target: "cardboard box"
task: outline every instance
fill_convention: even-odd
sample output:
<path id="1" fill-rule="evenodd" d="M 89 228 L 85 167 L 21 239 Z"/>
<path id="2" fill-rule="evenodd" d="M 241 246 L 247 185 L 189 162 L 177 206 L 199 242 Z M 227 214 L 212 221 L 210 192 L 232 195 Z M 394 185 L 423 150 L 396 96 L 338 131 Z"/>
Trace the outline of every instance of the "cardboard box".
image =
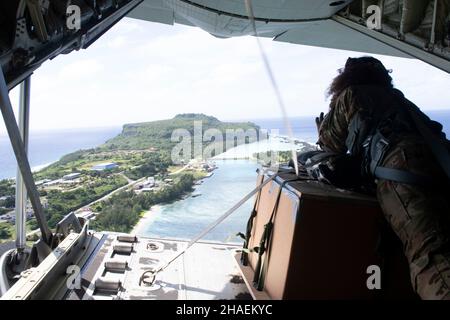
<path id="1" fill-rule="evenodd" d="M 338 189 L 315 181 L 295 181 L 287 184 L 283 189 L 277 210 L 275 214 L 271 242 L 265 255 L 269 254 L 263 296 L 252 288 L 254 297 L 266 297 L 273 299 L 415 299 L 409 278 L 409 269 L 403 254 L 400 242 L 386 224 L 376 199 L 368 196 Z M 264 187 L 257 205 L 257 214 L 254 220 L 248 248 L 258 247 L 265 226 L 269 220 L 282 182 L 294 178 L 294 175 L 284 174 Z M 379 266 L 381 270 L 381 290 L 368 290 L 367 281 L 373 272 L 368 273 L 368 267 L 373 265 Z M 248 267 L 242 266 L 246 282 L 251 286 L 258 257 L 257 252 L 251 252 Z M 386 244 L 383 253 L 380 252 L 380 239 Z"/>

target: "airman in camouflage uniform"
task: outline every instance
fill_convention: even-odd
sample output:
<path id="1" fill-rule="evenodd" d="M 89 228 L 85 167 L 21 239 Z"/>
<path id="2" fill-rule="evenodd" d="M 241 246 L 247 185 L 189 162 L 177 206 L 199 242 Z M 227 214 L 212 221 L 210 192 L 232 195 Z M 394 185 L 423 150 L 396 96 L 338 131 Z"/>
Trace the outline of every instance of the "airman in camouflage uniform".
<path id="1" fill-rule="evenodd" d="M 440 188 L 439 185 L 427 187 L 381 179 L 372 178 L 376 188 L 376 194 L 386 219 L 403 244 L 405 254 L 409 263 L 411 281 L 414 289 L 422 299 L 438 299 L 450 300 L 450 207 L 447 189 Z M 397 98 L 402 93 L 392 87 L 392 79 L 380 61 L 370 57 L 363 57 L 349 60 L 330 88 L 332 99 L 328 114 L 316 119 L 319 131 L 319 145 L 326 151 L 341 153 L 346 153 L 348 149 L 346 141 L 349 134 L 348 127 L 356 113 L 361 112 L 368 115 L 393 113 L 409 106 Z M 435 178 L 437 182 L 446 176 L 422 137 L 412 123 L 395 123 L 382 129 L 385 134 L 396 133 L 391 136 L 390 147 L 381 162 L 383 167 L 398 169 Z M 387 74 L 380 76 L 379 72 Z"/>

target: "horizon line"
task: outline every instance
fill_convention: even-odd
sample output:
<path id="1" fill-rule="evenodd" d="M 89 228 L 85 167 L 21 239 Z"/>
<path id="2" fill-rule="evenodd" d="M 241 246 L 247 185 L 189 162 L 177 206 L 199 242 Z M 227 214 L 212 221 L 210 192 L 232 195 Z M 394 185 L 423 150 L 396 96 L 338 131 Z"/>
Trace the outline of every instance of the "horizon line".
<path id="1" fill-rule="evenodd" d="M 94 126 L 87 126 L 65 127 L 39 128 L 30 128 L 30 133 L 50 132 L 55 131 L 65 131 L 82 130 L 89 130 L 115 129 L 119 129 L 128 124 L 146 123 L 149 122 L 174 119 L 175 115 L 172 118 L 154 119 L 138 122 L 128 122 L 120 124 L 114 124 Z M 222 119 L 218 118 L 219 121 L 226 122 L 251 122 L 263 120 L 282 120 L 282 117 L 259 117 L 254 119 L 246 118 L 230 118 Z M 431 109 L 427 110 L 422 110 L 425 114 L 428 112 L 450 112 L 450 109 Z M 318 115 L 295 115 L 290 117 L 290 119 L 297 118 L 304 118 L 315 117 Z M 8 137 L 7 132 L 4 125 L 0 131 L 0 138 Z M 216 117 L 213 115 L 204 114 L 206 115 Z"/>

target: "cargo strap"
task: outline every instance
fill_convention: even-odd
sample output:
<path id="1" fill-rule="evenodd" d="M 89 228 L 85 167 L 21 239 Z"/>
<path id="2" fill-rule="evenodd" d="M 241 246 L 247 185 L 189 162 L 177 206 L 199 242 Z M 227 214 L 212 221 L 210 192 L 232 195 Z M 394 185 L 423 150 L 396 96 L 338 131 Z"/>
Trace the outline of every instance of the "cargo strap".
<path id="1" fill-rule="evenodd" d="M 248 266 L 248 256 L 249 252 L 255 251 L 255 249 L 250 249 L 249 246 L 251 236 L 251 232 L 253 228 L 254 217 L 255 218 L 257 214 L 257 210 L 262 191 L 262 188 L 258 187 L 259 191 L 256 197 L 253 208 L 250 215 L 246 228 L 246 232 L 244 235 L 241 231 L 236 235 L 239 236 L 244 240 L 243 249 L 241 255 L 241 262 L 243 266 Z M 292 170 L 284 168 L 278 168 L 279 173 L 295 173 Z M 261 180 L 260 186 L 265 183 L 264 179 L 264 175 L 263 173 Z M 299 175 L 297 179 L 302 179 Z M 311 180 L 305 178 L 302 180 Z"/>
<path id="2" fill-rule="evenodd" d="M 268 222 L 265 224 L 263 233 L 260 242 L 259 247 L 253 248 L 258 254 L 258 260 L 255 269 L 253 282 L 254 286 L 257 290 L 262 291 L 264 287 L 265 278 L 268 266 L 268 259 L 269 255 L 267 249 L 269 248 L 273 229 L 273 221 L 275 217 L 279 204 L 283 188 L 287 183 L 299 180 L 298 176 L 294 179 L 286 180 L 282 182 L 276 199 L 272 213 Z"/>
<path id="3" fill-rule="evenodd" d="M 252 211 L 249 218 L 248 223 L 247 221 L 246 233 L 243 238 L 244 238 L 243 250 L 241 256 L 241 261 L 242 265 L 247 266 L 248 264 L 248 249 L 249 243 L 251 236 L 251 232 L 253 228 L 253 221 L 257 214 L 257 207 L 259 203 L 262 191 L 262 187 L 258 193 L 256 197 Z M 264 182 L 264 175 L 261 175 L 262 179 L 260 185 Z"/>
<path id="4" fill-rule="evenodd" d="M 186 251 L 211 231 L 233 213 L 247 201 L 260 191 L 263 187 L 277 177 L 279 173 L 274 173 L 268 177 L 268 179 L 264 180 L 260 185 L 250 192 L 231 208 L 229 209 L 222 215 L 208 226 L 192 239 L 188 242 L 186 246 L 179 252 L 174 255 L 171 259 L 166 262 L 163 262 L 162 265 L 156 267 L 145 271 L 141 275 L 139 281 L 139 285 L 143 284 L 148 285 L 153 285 L 155 281 L 157 274 L 163 271 L 176 260 L 180 257 L 185 254 Z"/>

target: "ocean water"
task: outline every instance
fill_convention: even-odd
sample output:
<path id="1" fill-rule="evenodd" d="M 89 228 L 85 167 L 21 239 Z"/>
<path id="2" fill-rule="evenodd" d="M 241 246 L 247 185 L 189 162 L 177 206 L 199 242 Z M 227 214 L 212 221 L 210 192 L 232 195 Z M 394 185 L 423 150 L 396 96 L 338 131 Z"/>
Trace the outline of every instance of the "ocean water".
<path id="1" fill-rule="evenodd" d="M 58 160 L 64 155 L 82 149 L 86 149 L 98 146 L 122 131 L 120 127 L 112 128 L 73 129 L 67 130 L 39 131 L 30 133 L 29 150 L 29 155 L 30 167 L 35 168 L 42 167 Z M 3 133 L 0 137 L 0 179 L 16 177 L 16 162 L 8 136 Z"/>
<path id="2" fill-rule="evenodd" d="M 58 160 L 64 155 L 82 149 L 91 148 L 99 145 L 121 132 L 121 127 L 107 128 L 73 129 L 48 131 L 31 132 L 30 136 L 29 151 L 30 164 L 32 168 L 42 167 Z M 15 177 L 16 173 L 16 163 L 9 140 L 9 138 L 3 132 L 0 136 L 0 179 Z M 314 117 L 294 117 L 290 119 L 294 137 L 307 142 L 314 143 L 317 141 L 317 132 L 314 120 Z M 262 129 L 266 129 L 270 132 L 277 129 L 280 135 L 287 135 L 282 119 L 246 119 L 246 121 L 252 121 L 259 125 Z M 442 123 L 447 136 L 450 136 L 450 111 L 431 111 L 426 113 L 433 119 Z"/>
<path id="3" fill-rule="evenodd" d="M 294 138 L 302 140 L 306 142 L 314 143 L 318 140 L 317 129 L 315 123 L 315 117 L 309 116 L 304 117 L 293 117 L 289 119 Z M 261 127 L 261 129 L 268 130 L 269 133 L 274 132 L 274 131 L 279 132 L 279 135 L 288 136 L 288 132 L 285 127 L 283 119 L 278 118 L 274 119 L 257 119 L 252 121 Z"/>
<path id="4" fill-rule="evenodd" d="M 141 230 L 141 235 L 155 237 L 191 239 L 217 218 L 230 208 L 255 187 L 258 164 L 249 160 L 216 160 L 218 167 L 213 176 L 204 180 L 203 184 L 197 186 L 195 192 L 202 195 L 195 198 L 191 197 L 161 206 L 161 210 L 152 216 Z M 42 132 L 33 132 L 30 136 L 30 162 L 32 167 L 42 166 L 56 161 L 63 155 L 81 149 L 91 148 L 100 145 L 120 132 L 121 127 L 114 128 L 80 129 Z M 240 242 L 241 240 L 234 235 L 238 232 L 244 232 L 248 217 L 251 211 L 252 201 L 248 201 L 239 209 L 211 232 L 203 238 L 209 240 L 227 242 Z M 312 143 L 318 140 L 314 117 L 298 117 L 290 119 L 295 138 Z M 8 137 L 0 135 L 0 178 L 7 178 L 14 177 L 16 173 L 16 165 Z M 278 135 L 287 135 L 282 119 L 259 119 L 253 121 L 263 129 L 272 130 L 278 130 Z M 447 136 L 450 136 L 450 111 L 436 111 L 427 113 L 431 118 L 442 123 Z M 237 147 L 239 154 L 254 153 L 258 148 L 267 149 L 267 141 L 249 147 L 245 146 Z M 277 149 L 285 149 L 287 144 L 274 144 Z"/>
<path id="5" fill-rule="evenodd" d="M 274 138 L 235 147 L 216 157 L 214 161 L 218 167 L 212 177 L 204 179 L 202 184 L 197 186 L 193 194 L 200 194 L 200 196 L 186 198 L 172 203 L 160 206 L 160 210 L 154 210 L 149 218 L 145 220 L 145 225 L 139 229 L 138 235 L 147 237 L 177 239 L 192 239 L 214 221 L 237 203 L 256 187 L 257 170 L 260 166 L 253 160 L 242 160 L 258 152 L 274 150 L 280 151 L 289 150 L 298 146 L 282 142 L 278 139 Z M 203 240 L 223 242 L 242 242 L 242 239 L 235 235 L 239 232 L 245 232 L 248 219 L 251 212 L 254 200 L 250 199 L 225 220 L 205 236 Z M 311 129 L 307 130 L 299 126 L 296 137 L 305 141 L 314 141 L 314 139 L 308 139 L 305 137 L 313 138 L 317 133 Z M 282 125 L 282 121 L 272 121 L 268 123 L 274 127 Z M 283 135 L 281 129 L 279 134 Z"/>
<path id="6" fill-rule="evenodd" d="M 258 166 L 255 162 L 247 160 L 223 160 L 215 161 L 218 167 L 212 177 L 204 179 L 203 183 L 197 187 L 194 193 L 202 195 L 196 197 L 192 197 L 169 204 L 161 206 L 161 210 L 153 215 L 141 230 L 139 235 L 153 237 L 191 239 L 241 199 L 246 194 L 255 188 L 257 175 L 256 170 Z M 234 235 L 239 232 L 244 232 L 247 220 L 252 208 L 252 201 L 248 201 L 207 235 L 203 239 L 225 242 L 237 242 L 242 240 Z"/>
<path id="7" fill-rule="evenodd" d="M 315 117 L 311 116 L 304 117 L 294 117 L 290 118 L 290 124 L 293 132 L 294 138 L 297 138 L 307 142 L 315 143 L 318 139 L 317 130 L 315 123 Z M 256 120 L 247 120 L 252 121 L 258 125 L 263 129 L 270 130 L 278 130 L 280 135 L 289 135 L 285 127 L 282 119 L 258 119 Z M 450 137 L 450 110 L 444 110 L 440 111 L 427 111 L 425 112 L 431 119 L 441 123 L 448 138 Z"/>
<path id="8" fill-rule="evenodd" d="M 255 162 L 247 160 L 220 160 L 215 161 L 219 168 L 215 171 L 213 176 L 207 179 L 196 189 L 195 193 L 200 193 L 202 196 L 186 198 L 164 206 L 149 219 L 138 235 L 151 237 L 191 239 L 194 237 L 236 203 L 246 194 L 255 188 L 257 175 L 255 171 L 258 166 Z M 242 240 L 234 235 L 238 232 L 244 232 L 248 218 L 251 212 L 253 201 L 248 201 L 244 205 L 202 239 L 224 242 L 241 242 Z M 317 131 L 313 117 L 302 117 L 300 118 L 292 118 L 291 121 L 294 137 L 307 142 L 315 143 L 317 139 Z M 252 120 L 262 128 L 268 130 L 277 129 L 280 135 L 288 135 L 281 119 Z M 427 116 L 442 123 L 448 137 L 450 133 L 450 111 L 442 112 L 429 112 Z M 238 146 L 236 152 L 230 152 L 242 157 L 245 152 L 253 153 L 257 148 L 266 149 L 267 140 L 259 143 L 255 143 L 252 147 L 244 146 Z M 278 145 L 277 146 L 285 149 L 286 145 Z"/>

